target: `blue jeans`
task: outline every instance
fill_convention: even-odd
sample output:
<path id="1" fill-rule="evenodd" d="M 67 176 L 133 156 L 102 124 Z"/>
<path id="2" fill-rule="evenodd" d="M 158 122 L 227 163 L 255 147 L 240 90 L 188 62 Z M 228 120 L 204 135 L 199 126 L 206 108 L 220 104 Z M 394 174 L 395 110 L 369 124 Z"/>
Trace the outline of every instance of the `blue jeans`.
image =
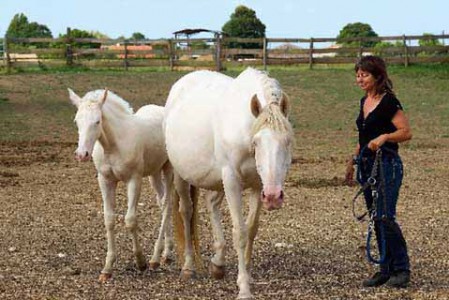
<path id="1" fill-rule="evenodd" d="M 385 239 L 386 243 L 385 261 L 380 266 L 380 271 L 385 274 L 390 274 L 397 271 L 410 270 L 409 258 L 407 252 L 407 246 L 401 230 L 396 220 L 396 206 L 403 177 L 403 165 L 401 159 L 398 154 L 383 151 L 382 160 L 385 188 L 382 190 L 380 172 L 380 164 L 378 168 L 376 178 L 376 189 L 378 192 L 376 207 L 376 212 L 377 216 L 374 222 L 375 228 L 376 238 L 380 255 L 383 256 L 381 244 L 382 239 Z M 364 156 L 362 152 L 359 164 L 357 179 L 361 185 L 366 183 L 371 174 L 375 158 L 372 154 Z M 371 188 L 366 188 L 364 193 L 367 209 L 371 209 L 373 204 L 373 197 Z M 381 226 L 384 227 L 383 233 L 384 237 L 381 236 Z"/>

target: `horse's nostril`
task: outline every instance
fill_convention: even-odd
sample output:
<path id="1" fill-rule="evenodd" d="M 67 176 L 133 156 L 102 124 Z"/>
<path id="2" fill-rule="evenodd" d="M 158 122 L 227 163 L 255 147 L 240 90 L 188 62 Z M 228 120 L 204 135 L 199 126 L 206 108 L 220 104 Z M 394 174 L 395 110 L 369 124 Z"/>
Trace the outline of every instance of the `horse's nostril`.
<path id="1" fill-rule="evenodd" d="M 281 189 L 280 196 L 280 198 L 283 199 L 284 197 L 284 193 Z"/>
<path id="2" fill-rule="evenodd" d="M 85 155 L 85 157 L 88 157 L 88 152 L 86 150 Z"/>

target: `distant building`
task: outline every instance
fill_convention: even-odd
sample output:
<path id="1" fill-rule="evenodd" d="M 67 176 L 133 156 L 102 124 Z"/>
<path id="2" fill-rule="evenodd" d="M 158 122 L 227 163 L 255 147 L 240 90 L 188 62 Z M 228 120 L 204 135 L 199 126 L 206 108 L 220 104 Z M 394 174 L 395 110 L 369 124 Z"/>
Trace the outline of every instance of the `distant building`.
<path id="1" fill-rule="evenodd" d="M 126 48 L 128 52 L 128 58 L 154 58 L 156 54 L 152 53 L 148 53 L 148 52 L 153 51 L 153 46 L 148 44 L 142 45 L 137 45 L 127 44 Z M 125 50 L 125 45 L 118 43 L 120 44 L 112 45 L 103 45 L 102 44 L 101 49 L 120 52 L 117 56 L 118 58 L 123 59 L 125 56 L 124 52 Z"/>

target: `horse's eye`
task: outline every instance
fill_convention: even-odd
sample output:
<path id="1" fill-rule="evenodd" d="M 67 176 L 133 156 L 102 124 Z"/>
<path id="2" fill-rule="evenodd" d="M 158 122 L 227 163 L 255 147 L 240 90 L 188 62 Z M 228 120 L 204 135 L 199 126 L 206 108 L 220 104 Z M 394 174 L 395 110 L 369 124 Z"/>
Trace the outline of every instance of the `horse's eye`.
<path id="1" fill-rule="evenodd" d="M 100 121 L 98 121 L 94 124 L 99 125 L 100 123 Z"/>

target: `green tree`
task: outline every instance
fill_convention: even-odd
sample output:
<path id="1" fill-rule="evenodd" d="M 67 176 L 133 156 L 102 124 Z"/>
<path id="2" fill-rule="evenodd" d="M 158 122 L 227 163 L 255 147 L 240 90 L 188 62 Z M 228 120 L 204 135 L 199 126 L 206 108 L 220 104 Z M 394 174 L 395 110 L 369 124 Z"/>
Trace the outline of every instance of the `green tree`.
<path id="1" fill-rule="evenodd" d="M 86 39 L 93 38 L 91 39 L 96 38 L 93 33 L 88 31 L 77 29 L 71 29 L 70 32 L 70 38 L 75 38 L 73 39 L 82 38 L 88 38 Z M 100 48 L 101 44 L 97 43 L 85 42 L 71 42 L 71 45 L 76 48 Z M 64 39 L 68 38 L 67 33 L 62 35 L 60 33 L 59 38 Z M 65 44 L 61 45 L 64 46 Z"/>
<path id="2" fill-rule="evenodd" d="M 134 32 L 131 37 L 131 39 L 138 41 L 140 40 L 144 40 L 146 39 L 145 35 L 139 32 Z"/>
<path id="3" fill-rule="evenodd" d="M 377 33 L 373 30 L 369 24 L 358 22 L 355 23 L 350 23 L 346 25 L 341 29 L 337 38 L 337 43 L 341 44 L 344 46 L 359 46 L 359 41 L 347 42 L 342 40 L 346 38 L 367 37 L 378 37 Z M 361 45 L 364 47 L 373 47 L 378 43 L 375 41 L 363 41 Z"/>
<path id="4" fill-rule="evenodd" d="M 236 7 L 235 11 L 231 14 L 230 19 L 223 25 L 222 30 L 225 34 L 231 37 L 248 38 L 261 38 L 265 37 L 265 33 L 266 27 L 256 15 L 255 11 L 245 6 L 241 5 Z M 234 48 L 261 48 L 263 44 L 245 43 L 247 44 L 239 43 L 230 43 L 229 47 Z"/>
<path id="5" fill-rule="evenodd" d="M 442 44 L 438 39 L 433 36 L 433 34 L 427 33 L 423 33 L 423 38 L 419 40 L 419 46 L 437 46 L 442 45 Z"/>
<path id="6" fill-rule="evenodd" d="M 6 34 L 8 37 L 23 38 L 52 38 L 52 34 L 49 28 L 45 25 L 40 24 L 36 22 L 29 22 L 27 17 L 22 13 L 15 15 L 11 21 L 7 30 Z"/>
<path id="7" fill-rule="evenodd" d="M 105 34 L 98 31 L 91 31 L 90 33 L 94 38 L 99 39 L 109 39 L 109 36 Z"/>

